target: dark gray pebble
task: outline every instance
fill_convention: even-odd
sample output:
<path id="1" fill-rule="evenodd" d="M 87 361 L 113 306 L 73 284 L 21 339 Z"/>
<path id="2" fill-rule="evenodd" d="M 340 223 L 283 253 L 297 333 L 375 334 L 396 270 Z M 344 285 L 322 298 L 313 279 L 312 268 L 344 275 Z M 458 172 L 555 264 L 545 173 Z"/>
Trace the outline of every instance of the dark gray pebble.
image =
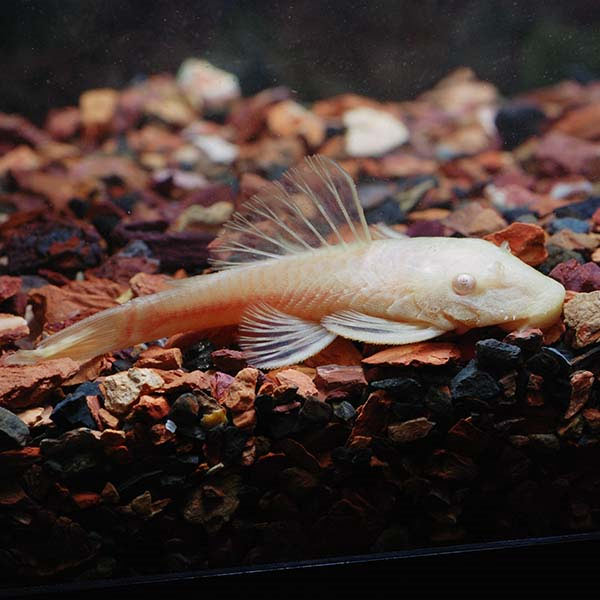
<path id="1" fill-rule="evenodd" d="M 471 399 L 475 398 L 484 401 L 493 399 L 500 395 L 501 389 L 499 385 L 491 375 L 478 369 L 474 361 L 472 361 L 464 368 L 452 379 L 450 387 L 453 400 Z"/>
<path id="2" fill-rule="evenodd" d="M 476 353 L 478 364 L 483 367 L 495 370 L 509 370 L 513 367 L 519 364 L 521 357 L 521 349 L 515 345 L 499 341 L 492 338 L 477 342 L 476 347 Z"/>
<path id="3" fill-rule="evenodd" d="M 0 407 L 0 449 L 11 449 L 17 447 L 21 447 L 26 445 L 29 434 L 29 429 L 25 423 L 10 411 L 4 408 Z"/>

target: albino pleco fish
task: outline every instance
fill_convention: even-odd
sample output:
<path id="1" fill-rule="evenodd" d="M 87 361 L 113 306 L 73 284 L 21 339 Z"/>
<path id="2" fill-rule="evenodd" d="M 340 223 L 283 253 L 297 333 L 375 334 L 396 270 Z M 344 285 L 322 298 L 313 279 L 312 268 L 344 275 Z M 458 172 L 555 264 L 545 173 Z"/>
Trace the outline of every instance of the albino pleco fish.
<path id="1" fill-rule="evenodd" d="M 463 331 L 476 327 L 498 325 L 507 330 L 550 326 L 561 314 L 565 290 L 561 285 L 490 242 L 479 239 L 437 238 L 375 239 L 367 225 L 353 181 L 341 167 L 330 159 L 317 156 L 307 159 L 300 168 L 288 171 L 281 182 L 270 184 L 234 215 L 214 244 L 212 265 L 220 271 L 175 282 L 169 290 L 136 299 L 86 318 L 43 340 L 35 350 L 20 350 L 4 361 L 11 364 L 23 364 L 56 357 L 69 357 L 79 360 L 182 332 L 239 324 L 240 344 L 250 364 L 268 369 L 300 362 L 322 350 L 338 336 L 375 344 L 403 344 L 431 339 L 451 330 Z"/>

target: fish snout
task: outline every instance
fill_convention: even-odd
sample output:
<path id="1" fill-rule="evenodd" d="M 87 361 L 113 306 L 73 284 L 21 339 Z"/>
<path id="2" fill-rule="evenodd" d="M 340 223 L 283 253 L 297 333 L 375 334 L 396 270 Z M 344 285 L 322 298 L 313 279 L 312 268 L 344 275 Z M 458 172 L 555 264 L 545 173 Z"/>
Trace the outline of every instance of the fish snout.
<path id="1" fill-rule="evenodd" d="M 560 317 L 562 312 L 565 294 L 565 289 L 561 284 L 554 280 L 546 277 L 542 289 L 537 290 L 538 293 L 530 299 L 522 317 L 515 320 L 503 326 L 506 329 L 513 330 L 530 327 L 543 329 L 552 326 Z"/>

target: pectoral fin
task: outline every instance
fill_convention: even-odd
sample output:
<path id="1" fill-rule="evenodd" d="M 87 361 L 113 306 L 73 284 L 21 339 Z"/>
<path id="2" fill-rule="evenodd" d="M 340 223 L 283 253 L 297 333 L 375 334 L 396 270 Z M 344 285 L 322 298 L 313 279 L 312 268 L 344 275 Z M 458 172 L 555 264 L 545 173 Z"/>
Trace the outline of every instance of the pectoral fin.
<path id="1" fill-rule="evenodd" d="M 425 324 L 405 323 L 372 316 L 354 311 L 343 311 L 325 317 L 321 323 L 324 328 L 330 332 L 349 339 L 376 344 L 405 344 L 427 340 L 442 334 L 444 330 Z"/>
<path id="2" fill-rule="evenodd" d="M 275 368 L 300 362 L 319 352 L 331 343 L 337 335 L 329 331 L 320 324 L 289 315 L 264 304 L 247 310 L 241 321 L 239 342 L 250 365 L 261 368 Z"/>

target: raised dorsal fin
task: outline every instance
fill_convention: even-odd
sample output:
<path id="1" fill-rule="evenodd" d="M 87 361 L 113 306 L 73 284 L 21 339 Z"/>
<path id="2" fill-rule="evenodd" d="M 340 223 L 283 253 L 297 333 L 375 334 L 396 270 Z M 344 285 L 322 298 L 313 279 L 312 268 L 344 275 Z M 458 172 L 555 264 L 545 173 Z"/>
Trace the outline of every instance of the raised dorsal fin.
<path id="1" fill-rule="evenodd" d="M 288 170 L 280 181 L 269 184 L 244 204 L 241 210 L 233 215 L 211 247 L 211 264 L 218 269 L 229 268 L 257 261 L 312 251 L 320 247 L 371 242 L 371 235 L 358 196 L 356 188 L 349 174 L 331 159 L 317 155 L 305 159 L 301 166 Z"/>

